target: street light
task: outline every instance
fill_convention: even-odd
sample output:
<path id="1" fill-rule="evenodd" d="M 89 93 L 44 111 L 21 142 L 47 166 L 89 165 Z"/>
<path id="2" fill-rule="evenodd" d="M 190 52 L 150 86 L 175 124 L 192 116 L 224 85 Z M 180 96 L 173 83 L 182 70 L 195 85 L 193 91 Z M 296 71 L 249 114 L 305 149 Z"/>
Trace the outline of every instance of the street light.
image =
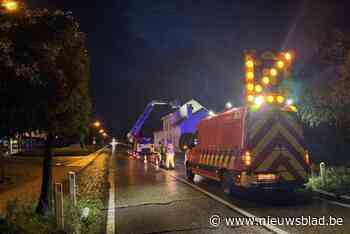
<path id="1" fill-rule="evenodd" d="M 9 12 L 13 12 L 18 10 L 19 6 L 18 2 L 13 0 L 3 0 L 1 3 L 1 7 L 7 11 Z"/>
<path id="2" fill-rule="evenodd" d="M 95 121 L 93 124 L 93 126 L 97 128 L 101 126 L 101 122 L 99 121 Z"/>
<path id="3" fill-rule="evenodd" d="M 215 112 L 211 110 L 208 112 L 209 116 L 215 116 Z"/>
<path id="4" fill-rule="evenodd" d="M 227 102 L 225 105 L 226 109 L 231 109 L 232 107 L 232 103 L 231 102 Z"/>

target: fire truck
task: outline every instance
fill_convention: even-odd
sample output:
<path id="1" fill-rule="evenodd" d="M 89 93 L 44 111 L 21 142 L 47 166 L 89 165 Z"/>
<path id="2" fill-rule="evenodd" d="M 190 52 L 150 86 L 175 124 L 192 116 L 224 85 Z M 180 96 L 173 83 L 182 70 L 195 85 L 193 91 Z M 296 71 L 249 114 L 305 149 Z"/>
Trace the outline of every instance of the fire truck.
<path id="1" fill-rule="evenodd" d="M 285 189 L 292 190 L 303 186 L 308 176 L 310 161 L 303 134 L 302 126 L 296 112 L 296 108 L 290 99 L 286 99 L 281 93 L 273 92 L 267 86 L 265 94 L 261 89 L 251 91 L 249 86 L 246 91 L 247 104 L 241 107 L 233 108 L 219 114 L 209 116 L 198 124 L 198 144 L 188 151 L 185 161 L 186 176 L 189 181 L 193 181 L 195 174 L 220 182 L 225 193 L 229 194 L 236 190 L 247 189 L 267 189 L 272 190 Z M 248 56 L 246 66 L 251 68 L 253 64 L 252 56 Z M 248 85 L 252 84 L 256 87 L 261 84 L 253 83 L 253 79 L 248 79 Z M 263 81 L 272 78 L 267 76 L 262 79 Z M 289 54 L 283 56 L 290 58 Z M 278 63 L 285 60 L 277 60 Z M 277 71 L 277 67 L 273 74 Z"/>

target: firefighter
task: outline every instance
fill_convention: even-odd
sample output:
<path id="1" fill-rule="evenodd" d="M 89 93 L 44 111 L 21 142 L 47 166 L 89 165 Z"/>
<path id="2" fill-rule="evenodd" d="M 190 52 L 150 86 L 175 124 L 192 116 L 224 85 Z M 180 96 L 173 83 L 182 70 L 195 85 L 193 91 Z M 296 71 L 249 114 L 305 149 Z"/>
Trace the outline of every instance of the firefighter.
<path id="1" fill-rule="evenodd" d="M 112 146 L 112 153 L 115 153 L 116 146 L 118 143 L 115 138 L 113 138 L 111 143 L 110 143 Z"/>
<path id="2" fill-rule="evenodd" d="M 166 146 L 166 169 L 174 169 L 175 165 L 174 161 L 175 155 L 174 146 L 169 140 Z"/>
<path id="3" fill-rule="evenodd" d="M 160 148 L 159 157 L 159 161 L 160 167 L 163 167 L 164 165 L 164 160 L 166 155 L 165 154 L 165 147 L 162 141 L 159 141 Z"/>

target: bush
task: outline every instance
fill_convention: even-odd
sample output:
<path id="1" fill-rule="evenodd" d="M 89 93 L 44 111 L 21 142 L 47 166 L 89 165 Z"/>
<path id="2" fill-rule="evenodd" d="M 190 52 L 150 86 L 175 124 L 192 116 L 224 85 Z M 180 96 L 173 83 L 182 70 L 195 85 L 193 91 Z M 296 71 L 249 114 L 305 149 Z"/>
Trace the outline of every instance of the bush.
<path id="1" fill-rule="evenodd" d="M 78 207 L 80 211 L 81 212 L 83 208 L 88 208 L 89 210 L 89 215 L 86 217 L 81 219 L 82 223 L 82 233 L 86 234 L 99 233 L 103 232 L 105 230 L 100 230 L 104 228 L 104 220 L 105 216 L 103 215 L 103 211 L 104 207 L 103 202 L 100 200 L 90 200 L 86 199 L 88 200 L 82 200 L 78 202 Z"/>
<path id="2" fill-rule="evenodd" d="M 65 218 L 64 223 L 65 221 L 64 231 L 67 233 L 77 233 L 88 234 L 103 233 L 104 225 L 104 216 L 102 213 L 103 205 L 102 201 L 98 200 L 91 200 L 85 199 L 78 201 L 77 207 L 74 207 L 70 201 L 66 199 L 64 204 Z M 83 209 L 87 209 L 89 210 L 88 215 L 89 216 L 83 217 Z"/>
<path id="3" fill-rule="evenodd" d="M 333 168 L 330 168 L 326 170 L 327 177 L 324 184 L 320 176 L 314 177 L 315 178 L 310 178 L 307 184 L 305 185 L 309 188 L 314 189 L 319 189 L 324 190 L 329 192 L 333 192 L 339 194 L 350 194 L 350 174 L 348 174 L 344 172 L 340 172 Z"/>

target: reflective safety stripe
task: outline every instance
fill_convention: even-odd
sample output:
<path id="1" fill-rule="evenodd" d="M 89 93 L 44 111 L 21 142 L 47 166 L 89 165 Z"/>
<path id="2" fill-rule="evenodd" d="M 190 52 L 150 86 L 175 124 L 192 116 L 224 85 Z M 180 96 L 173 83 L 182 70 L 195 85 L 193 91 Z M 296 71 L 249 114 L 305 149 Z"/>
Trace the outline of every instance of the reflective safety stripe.
<path id="1" fill-rule="evenodd" d="M 215 167 L 219 167 L 219 154 L 216 153 L 215 156 L 214 165 Z"/>
<path id="2" fill-rule="evenodd" d="M 224 158 L 224 154 L 220 154 L 219 159 L 218 167 L 222 168 L 223 166 Z"/>
<path id="3" fill-rule="evenodd" d="M 228 168 L 230 159 L 230 155 L 226 155 L 224 160 L 223 167 L 224 168 Z"/>
<path id="4" fill-rule="evenodd" d="M 200 161 L 199 162 L 200 164 L 204 164 L 204 156 L 205 156 L 202 152 L 200 156 Z"/>

